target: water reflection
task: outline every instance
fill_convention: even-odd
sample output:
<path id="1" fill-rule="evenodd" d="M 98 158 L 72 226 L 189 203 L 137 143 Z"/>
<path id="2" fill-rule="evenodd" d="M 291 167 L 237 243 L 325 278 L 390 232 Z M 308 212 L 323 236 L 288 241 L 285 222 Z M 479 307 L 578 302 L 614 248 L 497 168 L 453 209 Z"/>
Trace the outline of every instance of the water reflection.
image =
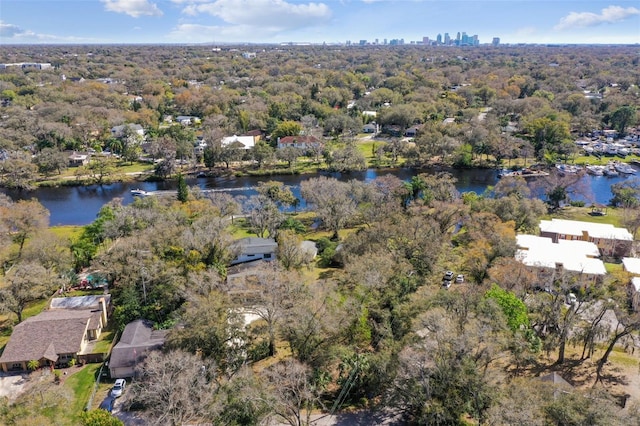
<path id="1" fill-rule="evenodd" d="M 1 190 L 15 200 L 37 198 L 50 212 L 50 224 L 55 225 L 85 225 L 92 222 L 103 205 L 116 198 L 122 198 L 124 204 L 132 203 L 131 189 L 139 188 L 148 191 L 176 190 L 175 182 L 128 182 L 86 186 L 50 188 L 39 188 L 31 192 Z M 300 182 L 318 175 L 287 175 L 285 176 L 253 177 L 239 177 L 233 176 L 227 177 L 187 178 L 188 185 L 210 190 L 219 190 L 227 192 L 234 196 L 248 197 L 257 194 L 256 188 L 260 181 L 275 180 L 290 186 L 294 195 L 300 199 Z M 488 186 L 497 184 L 497 175 L 495 170 L 487 169 L 470 169 L 468 170 L 448 170 L 457 180 L 456 187 L 461 192 L 473 191 L 479 193 L 484 192 Z M 628 179 L 624 176 L 614 178 L 585 175 L 584 180 L 585 185 L 591 188 L 592 198 L 584 201 L 607 204 L 612 196 L 610 188 L 613 183 Z M 362 172 L 322 174 L 346 181 L 353 179 L 370 181 L 379 176 L 392 174 L 405 181 L 420 172 L 412 169 L 379 170 L 369 169 Z M 304 200 L 298 208 L 304 208 Z"/>

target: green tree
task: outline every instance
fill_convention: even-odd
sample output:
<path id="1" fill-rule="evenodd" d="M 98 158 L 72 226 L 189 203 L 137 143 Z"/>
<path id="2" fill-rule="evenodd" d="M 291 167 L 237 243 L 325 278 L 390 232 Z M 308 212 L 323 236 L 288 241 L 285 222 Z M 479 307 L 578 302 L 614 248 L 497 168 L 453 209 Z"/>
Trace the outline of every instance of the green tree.
<path id="1" fill-rule="evenodd" d="M 189 190 L 183 175 L 179 174 L 177 178 L 177 198 L 180 202 L 184 203 L 188 201 L 189 195 Z"/>
<path id="2" fill-rule="evenodd" d="M 101 409 L 86 411 L 81 413 L 81 418 L 82 426 L 124 426 L 124 423 L 122 421 L 105 410 Z"/>
<path id="3" fill-rule="evenodd" d="M 554 151 L 562 142 L 570 137 L 569 128 L 569 123 L 558 115 L 550 114 L 548 116 L 537 118 L 525 124 L 526 129 L 531 138 L 535 151 L 536 157 L 541 158 L 545 150 Z"/>
<path id="4" fill-rule="evenodd" d="M 268 181 L 266 182 L 260 182 L 257 189 L 258 193 L 265 196 L 280 206 L 283 207 L 291 206 L 295 201 L 295 197 L 290 188 L 283 183 L 278 181 Z"/>
<path id="5" fill-rule="evenodd" d="M 637 115 L 637 110 L 635 106 L 627 106 L 618 107 L 611 115 L 609 120 L 613 128 L 617 130 L 620 134 L 624 135 L 627 128 L 636 124 L 638 118 Z"/>
<path id="6" fill-rule="evenodd" d="M 0 310 L 12 312 L 17 316 L 18 322 L 22 322 L 24 310 L 29 303 L 45 298 L 54 292 L 62 282 L 59 279 L 51 274 L 41 265 L 33 263 L 22 263 L 15 266 L 6 278 L 8 285 L 0 289 Z"/>
<path id="7" fill-rule="evenodd" d="M 523 301 L 518 298 L 514 293 L 503 289 L 494 284 L 491 287 L 485 294 L 486 298 L 494 300 L 505 314 L 508 327 L 513 331 L 517 331 L 523 327 L 528 327 L 529 323 L 527 308 Z"/>
<path id="8" fill-rule="evenodd" d="M 273 158 L 274 154 L 274 149 L 269 145 L 261 141 L 257 142 L 251 151 L 253 159 L 258 163 L 258 167 L 261 168 L 265 162 L 269 162 Z"/>
<path id="9" fill-rule="evenodd" d="M 284 121 L 279 123 L 273 131 L 271 135 L 272 140 L 275 141 L 282 137 L 291 136 L 297 136 L 302 132 L 302 127 L 299 122 L 291 121 Z"/>

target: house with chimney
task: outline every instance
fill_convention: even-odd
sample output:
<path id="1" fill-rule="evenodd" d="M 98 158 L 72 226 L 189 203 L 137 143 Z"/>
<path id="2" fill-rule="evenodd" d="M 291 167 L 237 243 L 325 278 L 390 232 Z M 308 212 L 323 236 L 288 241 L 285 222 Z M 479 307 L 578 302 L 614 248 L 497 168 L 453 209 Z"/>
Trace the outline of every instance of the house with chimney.
<path id="1" fill-rule="evenodd" d="M 71 361 L 78 362 L 81 356 L 91 352 L 92 343 L 96 341 L 107 324 L 111 298 L 109 294 L 86 296 L 53 298 L 48 308 L 38 315 L 28 318 L 15 326 L 11 335 L 0 358 L 0 367 L 4 372 L 29 370 L 30 361 L 37 361 L 40 367 L 68 366 Z"/>

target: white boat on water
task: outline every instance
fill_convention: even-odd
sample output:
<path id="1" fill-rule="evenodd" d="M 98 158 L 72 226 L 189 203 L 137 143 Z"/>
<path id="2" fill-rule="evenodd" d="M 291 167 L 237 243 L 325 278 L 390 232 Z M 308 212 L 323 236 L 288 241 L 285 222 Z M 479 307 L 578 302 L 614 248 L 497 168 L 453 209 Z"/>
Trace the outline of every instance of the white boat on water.
<path id="1" fill-rule="evenodd" d="M 581 168 L 582 167 L 577 165 L 561 164 L 556 164 L 556 168 L 560 174 L 574 174 L 580 172 Z"/>
<path id="2" fill-rule="evenodd" d="M 587 173 L 596 176 L 600 176 L 604 175 L 605 167 L 606 166 L 592 165 L 586 165 L 585 168 Z"/>
<path id="3" fill-rule="evenodd" d="M 145 197 L 152 195 L 153 195 L 152 192 L 145 191 L 141 189 L 137 188 L 136 189 L 132 189 L 131 192 L 132 196 Z"/>
<path id="4" fill-rule="evenodd" d="M 603 172 L 605 176 L 614 177 L 619 176 L 619 172 L 617 171 L 613 165 L 606 165 Z"/>
<path id="5" fill-rule="evenodd" d="M 616 162 L 615 164 L 614 162 L 614 167 L 619 173 L 628 174 L 636 174 L 636 169 L 629 165 L 630 164 Z"/>

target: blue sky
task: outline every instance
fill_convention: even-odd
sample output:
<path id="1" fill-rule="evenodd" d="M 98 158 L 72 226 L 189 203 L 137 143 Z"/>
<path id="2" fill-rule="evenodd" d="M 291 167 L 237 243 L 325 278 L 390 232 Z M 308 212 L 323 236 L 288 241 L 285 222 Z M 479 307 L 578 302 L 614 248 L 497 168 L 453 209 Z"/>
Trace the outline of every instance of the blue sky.
<path id="1" fill-rule="evenodd" d="M 448 32 L 453 38 L 458 31 L 472 35 L 477 34 L 481 43 L 489 43 L 493 37 L 500 37 L 502 43 L 640 43 L 640 2 L 636 0 L 601 1 L 597 0 L 446 0 L 315 0 L 311 1 L 301 0 L 2 0 L 0 4 L 0 44 L 30 43 L 150 43 L 305 42 L 338 42 L 383 39 L 421 40 L 425 35 L 434 40 L 438 33 Z"/>

